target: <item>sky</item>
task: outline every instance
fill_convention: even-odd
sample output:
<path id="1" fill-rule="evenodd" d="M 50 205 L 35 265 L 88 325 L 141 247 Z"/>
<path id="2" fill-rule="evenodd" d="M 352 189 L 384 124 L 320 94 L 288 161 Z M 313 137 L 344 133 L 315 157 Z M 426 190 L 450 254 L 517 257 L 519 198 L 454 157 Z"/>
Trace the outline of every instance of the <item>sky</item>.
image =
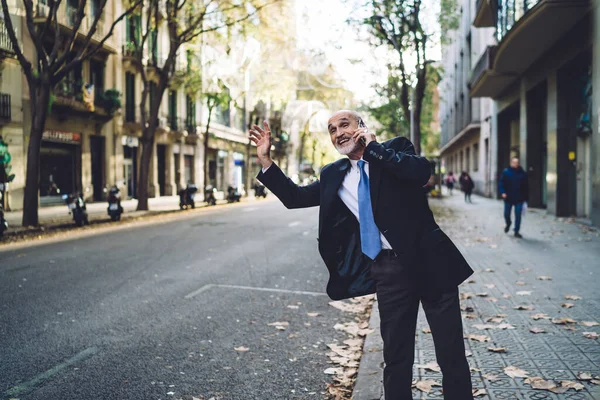
<path id="1" fill-rule="evenodd" d="M 372 86 L 377 83 L 385 83 L 387 76 L 387 64 L 397 59 L 394 53 L 384 48 L 375 49 L 359 37 L 356 27 L 350 26 L 345 21 L 356 12 L 347 0 L 296 0 L 297 41 L 300 48 L 307 49 L 322 49 L 341 76 L 345 83 L 346 88 L 354 92 L 359 102 L 376 102 L 378 98 Z M 425 18 L 427 24 L 436 24 L 435 11 L 431 8 L 426 10 Z M 435 60 L 440 58 L 439 48 L 434 48 L 431 54 Z M 410 63 L 410 55 L 405 55 L 407 63 Z M 362 62 L 351 62 L 352 58 Z"/>

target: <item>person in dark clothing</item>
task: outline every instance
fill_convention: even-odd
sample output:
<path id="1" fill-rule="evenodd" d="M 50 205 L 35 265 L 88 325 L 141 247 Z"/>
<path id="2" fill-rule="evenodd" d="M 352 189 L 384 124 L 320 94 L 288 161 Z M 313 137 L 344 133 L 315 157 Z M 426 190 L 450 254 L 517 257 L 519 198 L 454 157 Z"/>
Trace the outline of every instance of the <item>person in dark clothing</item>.
<path id="1" fill-rule="evenodd" d="M 471 199 L 471 195 L 474 188 L 474 184 L 473 181 L 470 176 L 466 171 L 463 171 L 459 179 L 459 184 L 460 182 L 461 189 L 464 193 L 465 198 L 465 202 L 467 202 L 472 203 Z"/>
<path id="2" fill-rule="evenodd" d="M 499 191 L 504 201 L 504 216 L 506 224 L 504 231 L 507 233 L 511 225 L 511 212 L 514 205 L 515 211 L 515 219 L 514 236 L 522 239 L 522 235 L 519 233 L 521 224 L 521 216 L 523 208 L 523 204 L 528 201 L 529 190 L 527 174 L 519 164 L 519 158 L 513 157 L 510 163 L 510 167 L 504 170 L 499 180 Z"/>
<path id="3" fill-rule="evenodd" d="M 455 178 L 452 171 L 449 171 L 446 178 L 446 185 L 449 191 L 450 195 L 452 195 L 455 181 Z"/>

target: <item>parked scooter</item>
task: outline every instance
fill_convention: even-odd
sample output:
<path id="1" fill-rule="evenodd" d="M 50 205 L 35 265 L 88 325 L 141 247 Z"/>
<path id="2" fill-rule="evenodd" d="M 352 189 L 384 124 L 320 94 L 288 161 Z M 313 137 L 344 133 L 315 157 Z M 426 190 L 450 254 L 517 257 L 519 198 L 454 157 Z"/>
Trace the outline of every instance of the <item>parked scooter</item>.
<path id="1" fill-rule="evenodd" d="M 188 184 L 185 189 L 181 189 L 179 192 L 180 202 L 180 209 L 182 210 L 190 208 L 195 209 L 195 204 L 194 197 L 195 199 L 195 194 L 198 190 L 197 186 L 193 184 Z"/>
<path id="2" fill-rule="evenodd" d="M 255 184 L 254 188 L 255 192 L 255 198 L 260 198 L 258 197 L 266 198 L 267 194 L 267 191 L 265 186 L 261 184 Z"/>
<path id="3" fill-rule="evenodd" d="M 77 226 L 82 226 L 89 223 L 85 202 L 81 193 L 77 194 L 79 195 L 67 194 L 62 195 L 63 199 L 67 205 L 71 214 L 73 215 L 73 219 Z"/>
<path id="4" fill-rule="evenodd" d="M 121 198 L 120 191 L 117 186 L 113 186 L 109 191 L 108 196 L 108 214 L 111 218 L 112 221 L 119 221 L 124 210 L 121 205 Z"/>
<path id="5" fill-rule="evenodd" d="M 216 199 L 215 194 L 217 190 L 211 185 L 207 185 L 204 192 L 204 201 L 209 205 L 215 206 L 216 204 Z"/>
<path id="6" fill-rule="evenodd" d="M 241 198 L 241 193 L 238 192 L 237 188 L 230 185 L 227 190 L 227 195 L 226 199 L 228 203 L 239 202 Z"/>
<path id="7" fill-rule="evenodd" d="M 4 217 L 3 200 L 3 193 L 0 189 L 0 238 L 1 238 L 6 230 L 8 230 L 8 224 Z"/>

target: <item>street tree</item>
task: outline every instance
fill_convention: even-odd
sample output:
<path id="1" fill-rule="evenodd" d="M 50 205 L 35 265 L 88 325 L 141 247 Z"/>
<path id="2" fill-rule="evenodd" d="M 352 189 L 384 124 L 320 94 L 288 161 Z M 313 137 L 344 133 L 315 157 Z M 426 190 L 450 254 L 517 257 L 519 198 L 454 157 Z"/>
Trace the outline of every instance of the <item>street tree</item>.
<path id="1" fill-rule="evenodd" d="M 185 46 L 197 44 L 204 34 L 225 29 L 252 18 L 263 8 L 270 4 L 267 0 L 248 0 L 244 1 L 224 0 L 202 0 L 198 1 L 178 0 L 145 0 L 144 7 L 138 17 L 128 44 L 131 56 L 136 59 L 142 82 L 142 89 L 140 105 L 140 117 L 142 150 L 138 182 L 138 210 L 148 210 L 150 166 L 155 142 L 155 135 L 159 122 L 160 105 L 165 92 L 173 84 L 174 80 L 182 70 L 176 63 L 181 62 L 180 52 L 184 51 Z M 157 39 L 159 29 L 167 29 L 169 43 L 167 53 L 161 57 L 157 56 Z M 152 81 L 145 66 L 154 71 L 157 78 Z"/>
<path id="2" fill-rule="evenodd" d="M 42 7 L 32 0 L 20 0 L 20 5 L 11 10 L 6 0 L 1 0 L 3 18 L 10 42 L 28 84 L 30 105 L 31 125 L 29 134 L 22 222 L 23 226 L 37 226 L 39 222 L 38 215 L 38 194 L 40 178 L 40 149 L 53 89 L 71 72 L 80 67 L 83 62 L 95 56 L 103 47 L 105 43 L 112 35 L 118 23 L 140 6 L 142 0 L 126 1 L 124 12 L 113 21 L 105 35 L 98 35 L 98 24 L 102 20 L 108 0 L 99 0 L 88 4 L 87 0 L 70 0 L 68 6 L 71 12 L 68 29 L 61 26 L 61 0 L 47 0 Z M 20 18 L 23 12 L 25 20 L 25 27 L 33 45 L 33 51 L 27 53 L 18 39 L 12 18 Z M 19 11 L 15 15 L 11 11 Z"/>
<path id="3" fill-rule="evenodd" d="M 439 0 L 438 24 L 427 24 L 425 2 L 421 0 L 370 0 L 366 8 L 369 15 L 361 21 L 375 40 L 373 44 L 388 46 L 397 56 L 397 64 L 391 80 L 387 84 L 398 86 L 392 90 L 402 111 L 404 125 L 408 124 L 417 154 L 421 152 L 421 143 L 423 103 L 426 96 L 429 68 L 435 61 L 430 57 L 431 47 L 437 42 L 443 42 L 447 32 L 458 27 L 457 5 L 456 0 Z"/>

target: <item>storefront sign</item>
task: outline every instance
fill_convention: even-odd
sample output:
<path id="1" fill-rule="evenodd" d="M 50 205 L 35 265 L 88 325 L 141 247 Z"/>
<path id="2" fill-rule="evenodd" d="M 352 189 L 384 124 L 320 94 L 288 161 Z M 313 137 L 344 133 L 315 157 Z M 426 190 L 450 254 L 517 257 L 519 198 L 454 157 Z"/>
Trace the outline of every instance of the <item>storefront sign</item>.
<path id="1" fill-rule="evenodd" d="M 132 147 L 138 147 L 139 145 L 139 137 L 129 136 L 124 135 L 123 137 L 122 135 L 122 144 L 123 146 Z"/>
<path id="2" fill-rule="evenodd" d="M 44 131 L 42 139 L 46 141 L 62 143 L 74 144 L 81 145 L 81 134 L 79 133 L 58 131 L 54 130 L 47 130 L 49 131 Z"/>

